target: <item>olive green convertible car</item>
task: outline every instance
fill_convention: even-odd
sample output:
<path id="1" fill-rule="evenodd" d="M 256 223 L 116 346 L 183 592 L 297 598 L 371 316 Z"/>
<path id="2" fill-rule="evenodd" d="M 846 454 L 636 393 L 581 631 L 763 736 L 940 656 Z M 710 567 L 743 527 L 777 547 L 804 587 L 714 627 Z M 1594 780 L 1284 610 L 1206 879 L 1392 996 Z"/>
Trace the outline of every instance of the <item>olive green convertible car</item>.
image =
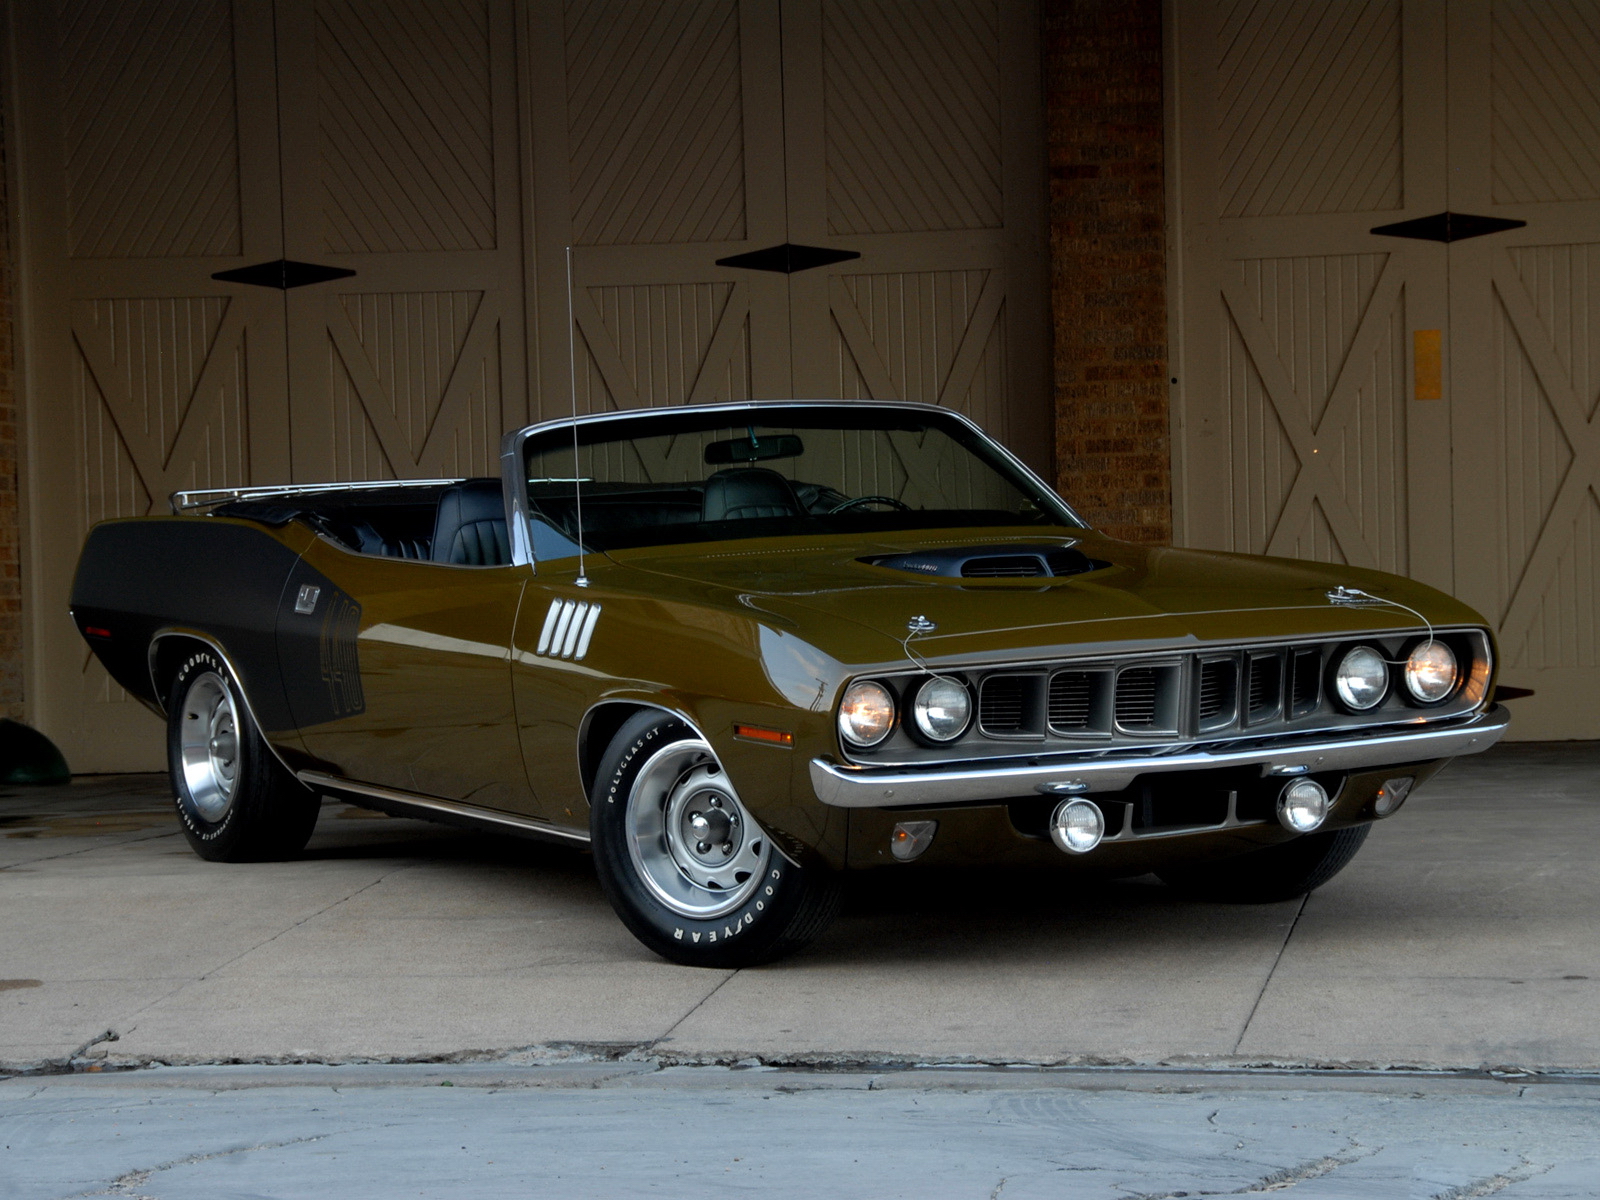
<path id="1" fill-rule="evenodd" d="M 219 861 L 294 855 L 308 841 L 324 795 L 382 811 L 588 845 L 610 903 L 646 947 L 681 963 L 723 967 L 772 959 L 813 939 L 833 916 L 846 869 L 978 865 L 1150 873 L 1199 895 L 1251 902 L 1297 896 L 1327 880 L 1444 760 L 1492 746 L 1508 723 L 1493 697 L 1496 648 L 1481 616 L 1446 595 L 1401 578 L 1352 567 L 1126 544 L 1096 534 L 1046 485 L 963 416 L 921 404 L 789 401 L 616 413 L 534 425 L 504 439 L 501 478 L 340 484 L 176 493 L 173 516 L 106 522 L 88 535 L 71 606 L 81 633 L 119 684 L 165 716 L 178 819 L 197 853 Z"/>

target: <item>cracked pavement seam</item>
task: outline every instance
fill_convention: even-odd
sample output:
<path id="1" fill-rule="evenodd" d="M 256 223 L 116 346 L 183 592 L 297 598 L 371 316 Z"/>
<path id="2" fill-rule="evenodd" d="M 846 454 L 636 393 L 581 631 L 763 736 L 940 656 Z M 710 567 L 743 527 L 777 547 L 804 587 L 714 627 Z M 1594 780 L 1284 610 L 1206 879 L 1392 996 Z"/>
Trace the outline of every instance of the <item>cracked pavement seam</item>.
<path id="1" fill-rule="evenodd" d="M 1344 1166 L 1350 1165 L 1377 1152 L 1381 1147 L 1325 1157 L 1276 1171 L 1263 1176 L 1251 1184 L 1225 1192 L 1203 1193 L 1218 1195 L 1252 1195 L 1287 1190 L 1300 1183 L 1327 1175 Z M 1196 1194 L 1188 1190 L 1175 1190 L 1161 1193 L 1141 1193 L 1124 1196 L 1121 1200 L 1172 1200 Z M 1466 1195 L 1476 1196 L 1488 1193 L 1463 1193 L 1459 1200 L 1466 1200 Z M 1434 1200 L 1458 1200 L 1455 1194 Z M 1350 1149 L 1355 1151 L 1356 1145 L 1352 1141 Z"/>
<path id="2" fill-rule="evenodd" d="M 77 1193 L 79 1197 L 108 1196 L 132 1197 L 136 1200 L 156 1200 L 135 1190 L 147 1182 L 153 1175 L 187 1165 L 262 1150 L 270 1150 L 324 1140 L 337 1134 L 320 1134 L 311 1136 L 288 1139 L 282 1141 L 235 1147 L 223 1150 L 193 1154 L 148 1168 L 137 1169 L 127 1172 L 113 1180 L 104 1189 Z"/>
<path id="3" fill-rule="evenodd" d="M 1522 1157 L 1522 1166 L 1514 1170 L 1497 1174 L 1468 1184 L 1456 1186 L 1434 1195 L 1430 1200 L 1470 1200 L 1493 1195 L 1512 1185 L 1546 1173 L 1553 1169 L 1555 1164 L 1540 1165 Z"/>

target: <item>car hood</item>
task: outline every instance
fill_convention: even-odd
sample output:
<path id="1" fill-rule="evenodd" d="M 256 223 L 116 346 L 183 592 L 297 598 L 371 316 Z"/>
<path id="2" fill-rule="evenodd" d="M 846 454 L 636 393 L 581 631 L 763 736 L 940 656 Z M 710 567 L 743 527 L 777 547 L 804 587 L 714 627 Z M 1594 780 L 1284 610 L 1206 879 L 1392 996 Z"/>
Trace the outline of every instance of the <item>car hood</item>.
<path id="1" fill-rule="evenodd" d="M 917 616 L 935 626 L 913 640 L 918 657 L 943 661 L 1037 657 L 1054 653 L 1088 654 L 1209 642 L 1273 639 L 1423 627 L 1418 616 L 1394 605 L 1354 607 L 1329 602 L 1331 588 L 1354 587 L 1415 610 L 1434 624 L 1483 624 L 1481 616 L 1443 593 L 1401 577 L 1342 565 L 1130 544 L 1086 532 L 1046 538 L 1036 529 L 949 530 L 892 538 L 796 539 L 613 551 L 617 564 L 676 581 L 701 596 L 759 612 L 845 661 L 892 660 Z M 1035 546 L 1047 541 L 1074 546 L 1099 566 L 1068 577 L 987 579 L 925 576 L 861 560 L 876 556 L 966 545 L 987 548 Z M 861 630 L 879 635 L 863 645 Z"/>

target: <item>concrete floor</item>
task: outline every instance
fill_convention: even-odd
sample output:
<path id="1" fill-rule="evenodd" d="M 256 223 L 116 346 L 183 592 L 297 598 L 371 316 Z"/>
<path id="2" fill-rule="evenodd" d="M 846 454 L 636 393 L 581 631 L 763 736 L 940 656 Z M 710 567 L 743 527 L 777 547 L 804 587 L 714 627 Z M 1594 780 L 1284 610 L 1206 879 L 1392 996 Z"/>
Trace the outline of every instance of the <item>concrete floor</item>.
<path id="1" fill-rule="evenodd" d="M 14 1068 L 171 1063 L 482 1059 L 543 1062 L 575 1053 L 660 1062 L 1288 1063 L 1600 1069 L 1600 744 L 1509 745 L 1455 764 L 1376 829 L 1356 862 L 1307 901 L 1251 908 L 1189 903 L 1149 878 L 1072 889 L 1055 880 L 889 875 L 854 888 L 845 916 L 804 955 L 761 969 L 718 973 L 673 967 L 644 952 L 609 911 L 582 852 L 456 832 L 330 804 L 306 858 L 286 864 L 218 865 L 196 859 L 177 832 L 163 780 L 153 777 L 90 778 L 59 789 L 8 789 L 0 797 L 0 1065 Z"/>
<path id="2" fill-rule="evenodd" d="M 1600 1080 L 1508 1080 L 1388 1074 L 1378 1077 L 1219 1072 L 932 1070 L 862 1073 L 593 1063 L 527 1068 L 500 1065 L 180 1068 L 0 1081 L 0 1195 L 20 1200 L 112 1195 L 168 1200 L 281 1197 L 392 1200 L 397 1196 L 504 1197 L 786 1196 L 926 1200 L 1169 1200 L 1184 1196 L 1288 1192 L 1299 1200 L 1467 1200 L 1576 1200 L 1600 1193 Z"/>

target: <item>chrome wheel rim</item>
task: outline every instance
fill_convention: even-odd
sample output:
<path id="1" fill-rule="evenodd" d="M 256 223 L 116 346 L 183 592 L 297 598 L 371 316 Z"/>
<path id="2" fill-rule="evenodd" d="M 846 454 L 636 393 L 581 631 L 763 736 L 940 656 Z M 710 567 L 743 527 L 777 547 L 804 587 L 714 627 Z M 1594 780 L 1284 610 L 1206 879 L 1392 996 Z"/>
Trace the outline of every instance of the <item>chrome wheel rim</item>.
<path id="1" fill-rule="evenodd" d="M 741 906 L 760 887 L 771 854 L 770 839 L 743 806 L 707 742 L 693 739 L 673 743 L 655 752 L 641 768 L 629 795 L 625 816 L 627 844 L 633 864 L 651 894 L 675 914 L 696 919 L 713 919 Z"/>
<path id="2" fill-rule="evenodd" d="M 215 672 L 206 672 L 194 678 L 184 697 L 180 730 L 182 769 L 189 799 L 198 816 L 214 825 L 225 816 L 232 804 L 236 787 L 238 764 L 238 723 L 234 701 L 226 681 Z"/>

